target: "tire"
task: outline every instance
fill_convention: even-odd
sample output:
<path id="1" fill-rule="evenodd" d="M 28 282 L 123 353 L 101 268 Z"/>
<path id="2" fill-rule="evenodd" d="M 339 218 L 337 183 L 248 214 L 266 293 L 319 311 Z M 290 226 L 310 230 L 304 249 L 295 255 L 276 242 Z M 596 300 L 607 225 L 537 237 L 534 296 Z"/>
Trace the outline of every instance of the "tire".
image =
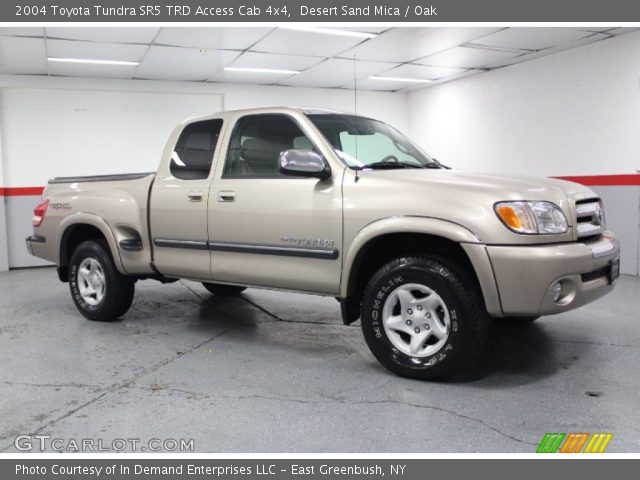
<path id="1" fill-rule="evenodd" d="M 69 285 L 72 298 L 79 312 L 88 319 L 96 321 L 114 321 L 126 313 L 132 304 L 135 288 L 135 280 L 120 273 L 115 266 L 106 244 L 101 241 L 84 241 L 77 246 L 70 259 Z"/>
<path id="2" fill-rule="evenodd" d="M 447 260 L 436 257 L 408 257 L 394 260 L 386 264 L 372 277 L 365 290 L 362 303 L 361 320 L 364 337 L 371 351 L 380 363 L 393 372 L 401 376 L 420 379 L 445 379 L 471 367 L 476 367 L 484 346 L 490 321 L 481 297 L 468 275 Z"/>
<path id="3" fill-rule="evenodd" d="M 239 286 L 210 283 L 203 282 L 202 285 L 211 293 L 217 296 L 224 296 L 222 297 L 238 295 L 247 288 L 245 287 Z"/>
<path id="4" fill-rule="evenodd" d="M 503 325 L 528 325 L 533 323 L 541 317 L 539 316 L 527 316 L 525 317 L 504 317 L 494 318 L 493 320 Z"/>

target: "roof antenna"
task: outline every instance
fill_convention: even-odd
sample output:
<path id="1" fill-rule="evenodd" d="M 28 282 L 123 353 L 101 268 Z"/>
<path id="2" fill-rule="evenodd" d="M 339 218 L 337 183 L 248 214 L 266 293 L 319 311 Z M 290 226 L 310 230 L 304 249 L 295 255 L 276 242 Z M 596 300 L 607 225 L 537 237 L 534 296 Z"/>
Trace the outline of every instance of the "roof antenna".
<path id="1" fill-rule="evenodd" d="M 354 86 L 354 120 L 356 128 L 355 143 L 355 155 L 356 161 L 358 158 L 358 146 L 357 123 L 357 86 L 356 63 L 356 55 L 354 52 L 353 57 L 353 64 Z M 359 180 L 359 169 L 357 165 L 356 165 L 354 181 L 356 184 Z"/>

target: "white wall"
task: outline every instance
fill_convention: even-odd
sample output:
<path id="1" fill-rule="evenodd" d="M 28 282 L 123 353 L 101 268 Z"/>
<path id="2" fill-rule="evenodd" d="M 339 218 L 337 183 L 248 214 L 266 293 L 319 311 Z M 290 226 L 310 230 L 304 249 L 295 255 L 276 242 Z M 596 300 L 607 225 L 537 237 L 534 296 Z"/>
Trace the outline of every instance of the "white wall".
<path id="1" fill-rule="evenodd" d="M 5 88 L 0 91 L 0 123 L 3 127 L 4 153 L 6 160 L 4 180 L 8 186 L 45 185 L 48 179 L 58 176 L 89 175 L 155 170 L 168 136 L 177 123 L 182 119 L 223 109 L 223 97 L 218 94 L 133 93 L 116 91 L 58 90 L 28 88 Z"/>
<path id="2" fill-rule="evenodd" d="M 528 172 L 547 176 L 593 174 L 634 173 L 640 166 L 640 31 L 441 85 L 413 92 L 409 96 L 410 135 L 429 152 L 444 162 L 461 169 L 501 171 L 508 173 Z"/>
<path id="3" fill-rule="evenodd" d="M 569 176 L 636 173 L 640 166 L 640 31 L 452 82 L 409 93 L 409 133 L 425 150 L 446 164 L 458 169 L 549 176 Z M 638 275 L 640 247 L 640 188 L 636 186 L 592 187 L 603 198 L 609 228 L 620 236 L 622 245 L 622 273 Z"/>
<path id="4" fill-rule="evenodd" d="M 4 186 L 42 186 L 53 176 L 84 175 L 155 170 L 168 134 L 177 123 L 189 117 L 218 111 L 263 106 L 299 105 L 346 110 L 353 107 L 353 92 L 345 90 L 171 82 L 124 81 L 16 76 L 0 76 L 0 120 L 4 141 Z M 387 93 L 361 92 L 359 96 L 359 112 L 384 119 L 406 131 L 408 116 L 404 96 Z"/>

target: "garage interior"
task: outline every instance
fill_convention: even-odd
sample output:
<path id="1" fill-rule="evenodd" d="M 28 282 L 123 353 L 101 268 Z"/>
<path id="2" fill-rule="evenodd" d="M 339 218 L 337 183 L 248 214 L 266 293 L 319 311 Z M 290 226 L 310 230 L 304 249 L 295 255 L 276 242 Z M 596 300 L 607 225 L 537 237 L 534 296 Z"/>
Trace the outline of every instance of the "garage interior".
<path id="1" fill-rule="evenodd" d="M 609 452 L 639 452 L 640 424 L 638 383 L 640 280 L 640 29 L 605 27 L 285 27 L 104 27 L 0 28 L 0 356 L 2 360 L 0 452 L 15 452 L 14 438 L 21 434 L 47 434 L 62 438 L 194 438 L 196 452 L 533 452 L 546 432 L 612 432 Z M 53 177 L 155 171 L 169 132 L 185 118 L 224 110 L 289 105 L 334 109 L 378 118 L 395 126 L 441 162 L 455 169 L 564 178 L 588 185 L 603 199 L 608 227 L 621 239 L 621 277 L 614 293 L 578 310 L 542 319 L 532 325 L 492 325 L 485 365 L 467 378 L 440 383 L 400 379 L 380 366 L 367 349 L 358 324 L 342 326 L 338 304 L 333 298 L 251 289 L 234 298 L 213 297 L 198 283 L 183 280 L 166 286 L 153 281 L 138 282 L 133 307 L 118 323 L 88 322 L 78 313 L 51 265 L 28 254 L 23 240 L 32 233 L 31 215 L 48 180 Z"/>

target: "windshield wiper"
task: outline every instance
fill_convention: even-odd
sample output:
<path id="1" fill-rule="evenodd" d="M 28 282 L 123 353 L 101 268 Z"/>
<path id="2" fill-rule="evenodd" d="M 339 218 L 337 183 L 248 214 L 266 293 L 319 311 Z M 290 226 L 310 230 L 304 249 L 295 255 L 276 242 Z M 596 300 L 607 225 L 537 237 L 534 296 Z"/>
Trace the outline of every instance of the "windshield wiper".
<path id="1" fill-rule="evenodd" d="M 391 161 L 379 161 L 381 162 L 376 162 L 369 164 L 364 165 L 356 168 L 360 170 L 367 169 L 386 169 L 409 168 L 415 168 L 419 169 L 424 168 L 419 165 L 401 162 Z"/>
<path id="2" fill-rule="evenodd" d="M 430 163 L 426 163 L 423 168 L 430 169 L 439 169 L 448 168 L 437 162 L 432 162 Z"/>
<path id="3" fill-rule="evenodd" d="M 425 168 L 438 168 L 450 170 L 453 168 L 441 163 L 440 161 L 435 158 L 432 157 L 433 164 L 429 164 L 425 165 Z"/>

